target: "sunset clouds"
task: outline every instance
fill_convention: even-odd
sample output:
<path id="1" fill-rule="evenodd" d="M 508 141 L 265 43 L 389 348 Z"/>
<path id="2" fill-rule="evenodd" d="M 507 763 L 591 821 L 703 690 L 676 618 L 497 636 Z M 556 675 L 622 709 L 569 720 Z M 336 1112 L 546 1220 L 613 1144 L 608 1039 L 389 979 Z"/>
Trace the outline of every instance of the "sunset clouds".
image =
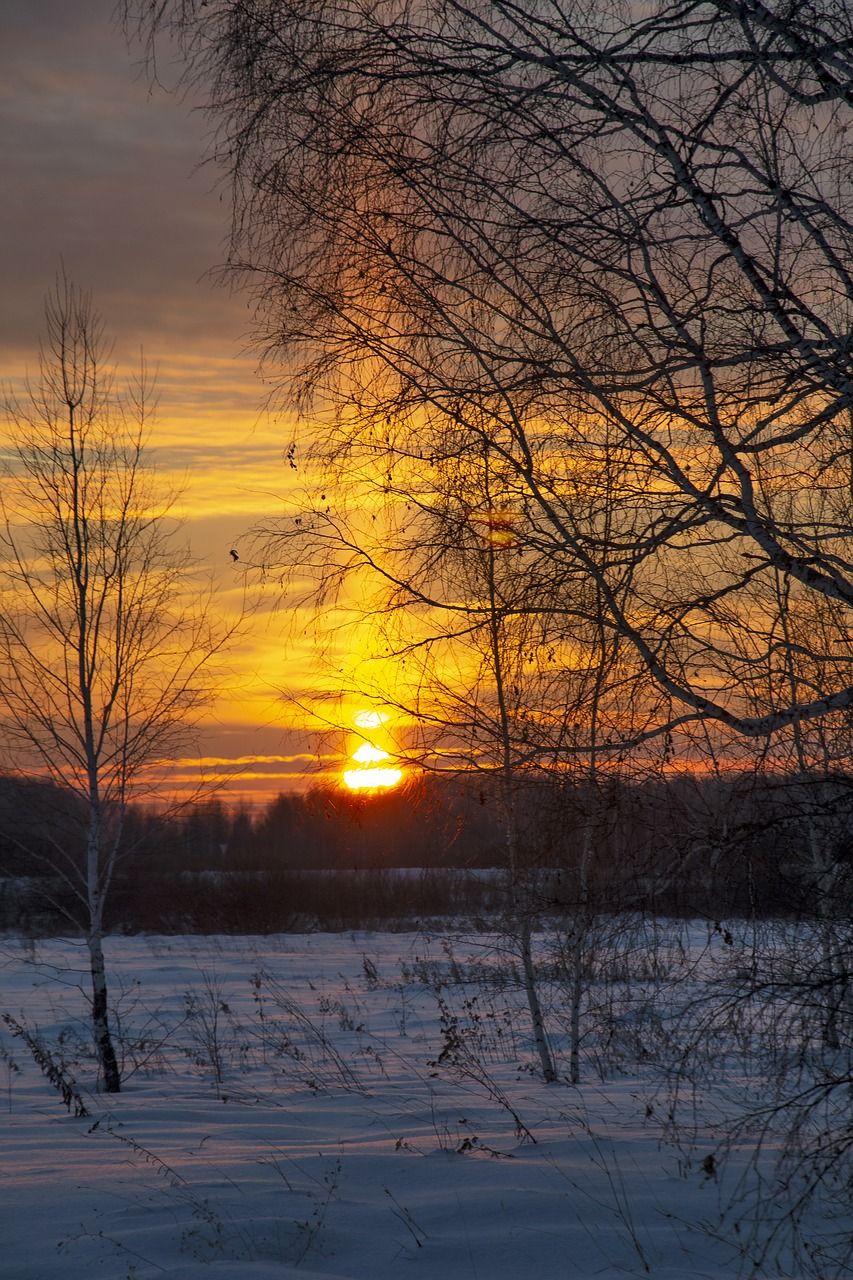
<path id="1" fill-rule="evenodd" d="M 228 551 L 255 524 L 278 516 L 295 476 L 282 462 L 293 424 L 265 409 L 270 389 L 256 374 L 257 357 L 249 349 L 251 317 L 245 298 L 217 285 L 211 275 L 224 258 L 230 206 L 221 175 L 203 162 L 208 125 L 190 100 L 151 86 L 140 47 L 129 47 L 113 15 L 113 0 L 9 0 L 0 19 L 0 245 L 0 361 L 4 390 L 19 389 L 36 368 L 44 297 L 61 265 L 81 287 L 91 291 L 114 344 L 114 357 L 121 370 L 134 370 L 143 351 L 156 385 L 159 409 L 150 445 L 162 477 L 181 491 L 179 506 L 202 575 L 214 578 L 218 609 L 231 616 L 242 604 L 244 580 Z M 233 777 L 228 794 L 256 798 L 301 785 L 335 765 L 300 727 L 306 718 L 294 701 L 312 690 L 316 654 L 309 614 L 279 613 L 280 590 L 272 581 L 255 607 L 229 665 L 226 692 L 200 733 L 199 751 L 210 770 Z M 165 88 L 176 88 L 180 71 L 162 49 L 157 72 Z M 183 759 L 165 773 L 190 779 L 196 766 Z"/>

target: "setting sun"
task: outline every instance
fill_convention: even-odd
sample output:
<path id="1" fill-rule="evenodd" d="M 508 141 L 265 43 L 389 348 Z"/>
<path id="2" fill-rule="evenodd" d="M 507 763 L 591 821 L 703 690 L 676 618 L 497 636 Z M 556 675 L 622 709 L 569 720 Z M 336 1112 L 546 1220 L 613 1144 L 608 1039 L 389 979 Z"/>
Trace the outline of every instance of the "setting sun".
<path id="1" fill-rule="evenodd" d="M 402 780 L 402 770 L 395 768 L 375 767 L 346 770 L 343 775 L 345 785 L 351 790 L 357 791 L 376 790 L 387 790 L 397 785 Z"/>
<path id="2" fill-rule="evenodd" d="M 403 775 L 402 770 L 388 763 L 391 759 L 389 752 L 374 743 L 362 741 L 351 754 L 351 760 L 356 767 L 346 769 L 343 774 L 344 784 L 352 791 L 366 791 L 387 790 L 397 785 L 401 780 Z M 354 719 L 360 729 L 379 729 L 387 719 L 381 712 L 366 711 L 357 713 Z"/>
<path id="3" fill-rule="evenodd" d="M 359 711 L 354 718 L 354 722 L 360 729 L 377 729 L 386 721 L 387 717 L 381 712 L 373 710 Z"/>

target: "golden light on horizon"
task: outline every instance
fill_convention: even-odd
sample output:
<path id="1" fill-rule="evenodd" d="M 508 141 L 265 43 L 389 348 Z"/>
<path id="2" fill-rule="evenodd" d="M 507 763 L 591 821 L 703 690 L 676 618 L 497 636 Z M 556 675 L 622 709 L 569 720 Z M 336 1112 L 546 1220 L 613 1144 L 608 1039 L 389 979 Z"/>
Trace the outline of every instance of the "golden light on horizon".
<path id="1" fill-rule="evenodd" d="M 387 716 L 381 712 L 373 710 L 367 710 L 356 713 L 354 721 L 355 725 L 362 729 L 374 729 L 378 728 L 387 720 Z"/>
<path id="2" fill-rule="evenodd" d="M 376 747 L 369 743 L 365 742 L 353 753 L 352 758 L 361 765 L 372 766 L 377 764 L 389 758 L 388 753 Z"/>
<path id="3" fill-rule="evenodd" d="M 352 751 L 350 759 L 356 767 L 346 768 L 342 774 L 344 785 L 351 790 L 361 792 L 389 790 L 399 784 L 403 776 L 403 770 L 389 763 L 391 756 L 389 752 L 374 742 L 365 739 Z M 361 731 L 382 729 L 388 718 L 382 711 L 364 710 L 355 713 L 354 722 Z"/>
<path id="4" fill-rule="evenodd" d="M 344 771 L 343 778 L 345 784 L 351 791 L 370 791 L 389 790 L 399 784 L 402 779 L 402 769 L 388 767 L 371 766 L 367 768 L 352 769 Z"/>

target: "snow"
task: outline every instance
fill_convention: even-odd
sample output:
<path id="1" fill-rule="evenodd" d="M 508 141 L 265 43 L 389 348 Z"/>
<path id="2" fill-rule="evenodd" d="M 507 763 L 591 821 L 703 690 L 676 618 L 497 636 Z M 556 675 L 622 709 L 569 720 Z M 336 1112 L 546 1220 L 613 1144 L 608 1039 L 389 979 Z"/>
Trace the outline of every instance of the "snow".
<path id="1" fill-rule="evenodd" d="M 634 1003 L 612 1002 L 607 1026 L 599 1016 L 585 1052 L 585 1082 L 545 1086 L 536 1077 L 521 991 L 499 940 L 489 937 L 359 933 L 258 938 L 142 937 L 108 939 L 108 966 L 126 1083 L 120 1096 L 97 1093 L 84 996 L 85 964 L 80 944 L 60 939 L 0 943 L 3 1009 L 38 1038 L 90 1113 L 74 1117 L 9 1025 L 0 1024 L 0 1273 L 9 1280 L 232 1280 L 396 1280 L 400 1275 L 451 1280 L 653 1276 L 660 1280 L 808 1274 L 785 1246 L 761 1259 L 777 1210 L 755 1213 L 773 1142 L 748 1139 L 722 1147 L 720 1116 L 737 1089 L 731 1080 L 693 1082 L 688 1119 L 678 1114 L 660 1062 L 631 1062 L 626 1044 L 647 1043 L 654 1021 L 644 1018 L 649 983 L 627 982 Z M 693 925 L 676 949 L 697 984 L 709 982 L 719 940 Z M 850 1229 L 814 1204 L 813 1238 Z M 450 1022 L 467 1052 L 446 1052 Z M 559 1030 L 554 992 L 550 1021 Z"/>

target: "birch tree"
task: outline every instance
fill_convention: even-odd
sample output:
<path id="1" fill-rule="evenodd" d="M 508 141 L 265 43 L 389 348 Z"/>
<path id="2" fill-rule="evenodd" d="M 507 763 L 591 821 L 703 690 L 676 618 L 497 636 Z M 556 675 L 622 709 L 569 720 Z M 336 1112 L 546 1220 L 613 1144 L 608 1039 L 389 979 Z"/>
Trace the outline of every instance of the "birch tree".
<path id="1" fill-rule="evenodd" d="M 547 923 L 547 937 L 569 982 L 570 1078 L 580 1081 L 581 1008 L 586 996 L 587 961 L 596 944 L 592 894 L 596 809 L 614 769 L 602 778 L 600 754 L 613 764 L 607 745 L 620 733 L 631 735 L 655 720 L 655 690 L 635 656 L 604 623 L 600 595 L 582 567 L 565 555 L 556 565 L 531 524 L 518 480 L 492 447 L 489 421 L 481 416 L 475 449 L 459 425 L 446 431 L 442 456 L 397 457 L 382 467 L 383 454 L 356 451 L 338 463 L 334 505 L 324 493 L 297 503 L 298 516 L 276 520 L 257 532 L 256 559 L 268 576 L 297 563 L 299 582 L 313 581 L 324 617 L 338 587 L 358 582 L 355 627 L 370 631 L 378 658 L 374 682 L 361 664 L 359 695 L 386 703 L 392 699 L 382 677 L 390 665 L 407 673 L 398 683 L 396 710 L 408 728 L 403 756 L 430 767 L 480 776 L 483 801 L 497 806 L 503 833 L 503 859 L 507 874 L 506 942 L 518 958 L 539 1067 L 546 1082 L 557 1078 L 534 958 L 533 933 L 554 910 L 553 874 L 541 866 L 543 801 L 573 783 L 583 789 L 587 811 L 576 847 L 560 851 L 572 870 L 562 881 L 561 919 Z M 598 440 L 594 475 L 579 456 L 565 495 L 576 527 L 596 526 L 605 543 L 616 520 L 612 495 L 621 482 L 620 455 Z M 539 793 L 538 820 L 531 826 L 531 809 Z M 630 591 L 630 573 L 620 583 L 621 597 Z M 567 938 L 555 941 L 565 925 Z"/>
<path id="2" fill-rule="evenodd" d="M 130 800 L 145 794 L 146 770 L 171 752 L 188 747 L 192 727 L 212 688 L 212 660 L 227 639 L 224 631 L 217 634 L 191 585 L 189 553 L 174 541 L 174 523 L 146 465 L 144 449 L 148 415 L 144 382 L 121 394 L 108 363 L 102 324 L 87 298 L 62 276 L 46 305 L 46 333 L 37 375 L 25 394 L 9 406 L 10 433 L 0 507 L 0 718 L 6 767 L 25 776 L 43 776 L 74 797 L 71 811 L 80 815 L 80 838 L 71 821 L 50 830 L 50 850 L 42 856 L 77 901 L 83 922 L 91 977 L 91 1020 L 103 1086 L 108 1093 L 120 1091 L 120 1073 L 110 1029 L 104 949 L 105 908 Z"/>
<path id="3" fill-rule="evenodd" d="M 256 297 L 259 341 L 287 393 L 328 418 L 327 457 L 384 447 L 387 457 L 442 457 L 462 431 L 476 450 L 488 417 L 490 447 L 526 493 L 530 521 L 555 564 L 582 564 L 600 595 L 606 626 L 634 648 L 674 707 L 670 725 L 713 722 L 752 738 L 852 704 L 853 677 L 836 666 L 830 684 L 752 714 L 735 678 L 720 686 L 706 668 L 719 618 L 749 631 L 746 609 L 755 581 L 786 573 L 809 595 L 838 601 L 848 622 L 853 589 L 848 516 L 819 520 L 809 494 L 833 484 L 834 463 L 849 447 L 851 277 L 850 107 L 853 100 L 853 19 L 843 0 L 797 6 L 717 0 L 639 6 L 614 0 L 562 3 L 521 0 L 354 0 L 306 5 L 297 0 L 129 2 L 149 33 L 167 25 L 185 41 L 191 73 L 207 88 L 219 133 L 218 156 L 234 176 L 235 218 L 230 265 Z M 579 449 L 592 450 L 604 431 L 621 439 L 628 480 L 619 497 L 622 534 L 610 545 L 572 520 L 569 484 Z M 615 587 L 630 560 L 635 593 L 628 603 Z M 759 467 L 780 481 L 771 491 L 757 483 Z"/>

